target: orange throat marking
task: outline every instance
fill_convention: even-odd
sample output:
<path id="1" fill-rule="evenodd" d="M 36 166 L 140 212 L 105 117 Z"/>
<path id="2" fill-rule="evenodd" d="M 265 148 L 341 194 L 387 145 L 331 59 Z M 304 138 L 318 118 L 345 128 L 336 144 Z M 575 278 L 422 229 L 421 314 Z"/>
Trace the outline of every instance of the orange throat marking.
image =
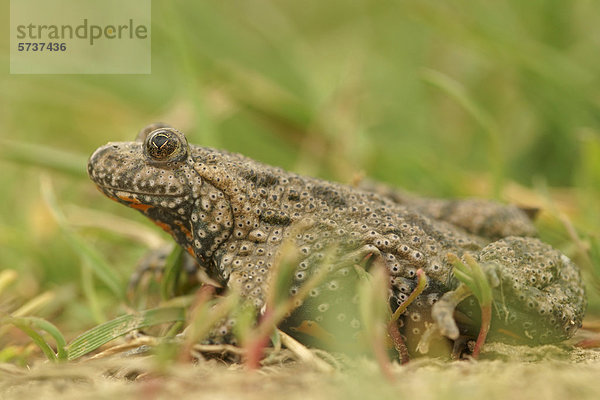
<path id="1" fill-rule="evenodd" d="M 196 255 L 191 245 L 190 245 L 188 246 L 187 246 L 186 250 L 192 257 L 196 257 Z"/>
<path id="2" fill-rule="evenodd" d="M 175 223 L 181 230 L 186 236 L 186 238 L 190 241 L 194 240 L 193 239 L 193 236 L 189 229 L 183 225 L 184 224 L 179 221 L 175 221 Z"/>
<path id="3" fill-rule="evenodd" d="M 128 206 L 135 209 L 145 212 L 149 209 L 155 207 L 152 205 L 144 204 L 138 199 L 129 195 L 116 195 L 119 199 L 127 203 Z"/>
<path id="4" fill-rule="evenodd" d="M 173 234 L 171 226 L 161 221 L 156 220 L 152 220 L 153 223 L 161 228 L 166 232 L 169 234 Z"/>

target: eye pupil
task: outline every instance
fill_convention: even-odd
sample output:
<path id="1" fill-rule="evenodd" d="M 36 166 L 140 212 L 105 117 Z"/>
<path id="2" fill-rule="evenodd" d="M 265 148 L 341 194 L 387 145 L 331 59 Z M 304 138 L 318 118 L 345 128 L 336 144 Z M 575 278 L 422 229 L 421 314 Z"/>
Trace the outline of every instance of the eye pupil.
<path id="1" fill-rule="evenodd" d="M 163 147 L 168 140 L 169 139 L 166 135 L 162 134 L 157 134 L 152 140 L 153 145 L 159 149 Z"/>

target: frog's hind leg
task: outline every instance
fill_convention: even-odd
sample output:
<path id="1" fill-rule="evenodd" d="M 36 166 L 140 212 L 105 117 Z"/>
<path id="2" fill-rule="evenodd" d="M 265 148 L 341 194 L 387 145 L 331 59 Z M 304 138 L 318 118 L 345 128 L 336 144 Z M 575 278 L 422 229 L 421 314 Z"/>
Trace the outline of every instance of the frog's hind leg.
<path id="1" fill-rule="evenodd" d="M 528 214 L 522 209 L 514 205 L 505 205 L 488 200 L 476 199 L 446 200 L 424 199 L 423 201 L 414 205 L 417 210 L 436 219 L 445 221 L 462 228 L 474 234 L 492 239 L 496 239 L 509 236 L 536 236 L 536 230 Z"/>
<path id="2" fill-rule="evenodd" d="M 420 197 L 409 193 L 383 184 L 366 181 L 361 187 L 379 194 L 398 204 L 406 206 L 434 219 L 445 221 L 462 228 L 468 232 L 474 234 L 492 239 L 497 239 L 509 236 L 536 236 L 536 230 L 531 220 L 536 213 L 536 209 L 525 209 L 512 205 L 504 205 L 490 200 L 474 199 L 436 199 Z"/>
<path id="3" fill-rule="evenodd" d="M 483 266 L 493 267 L 499 279 L 498 285 L 493 289 L 493 299 L 492 321 L 488 339 L 512 343 L 519 343 L 532 345 L 558 342 L 570 338 L 581 324 L 586 305 L 586 301 L 582 281 L 578 268 L 570 259 L 548 245 L 534 238 L 508 237 L 490 244 L 481 250 L 476 259 Z M 476 307 L 468 300 L 460 304 L 458 309 L 468 315 L 477 318 Z"/>

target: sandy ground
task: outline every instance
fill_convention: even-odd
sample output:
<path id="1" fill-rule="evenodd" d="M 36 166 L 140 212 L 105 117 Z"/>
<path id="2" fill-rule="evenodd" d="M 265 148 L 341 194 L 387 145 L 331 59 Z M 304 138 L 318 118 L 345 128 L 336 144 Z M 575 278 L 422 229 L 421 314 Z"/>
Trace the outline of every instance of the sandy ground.
<path id="1" fill-rule="evenodd" d="M 343 367 L 329 372 L 321 372 L 311 365 L 301 362 L 286 362 L 265 367 L 257 371 L 248 371 L 238 364 L 227 364 L 213 359 L 195 364 L 177 364 L 159 367 L 151 356 L 133 358 L 117 356 L 101 360 L 55 365 L 45 362 L 27 369 L 23 369 L 8 365 L 0 365 L 0 399 L 144 399 L 299 399 L 470 399 L 597 399 L 600 395 L 600 350 L 584 350 L 565 347 L 547 346 L 532 348 L 492 344 L 486 346 L 481 360 L 448 362 L 424 358 L 415 360 L 404 366 L 396 365 L 392 367 L 393 381 L 386 380 L 373 361 L 364 359 L 345 362 Z"/>

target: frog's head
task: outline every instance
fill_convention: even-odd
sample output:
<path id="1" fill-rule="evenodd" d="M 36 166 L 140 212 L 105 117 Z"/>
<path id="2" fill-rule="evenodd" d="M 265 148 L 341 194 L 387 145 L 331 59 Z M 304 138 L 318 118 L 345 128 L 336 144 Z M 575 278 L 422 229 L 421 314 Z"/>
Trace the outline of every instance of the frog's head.
<path id="1" fill-rule="evenodd" d="M 204 261 L 211 256 L 214 251 L 230 234 L 232 221 L 229 205 L 222 192 L 211 185 L 195 170 L 195 162 L 186 139 L 181 132 L 162 124 L 154 124 L 142 130 L 134 142 L 112 142 L 96 150 L 88 161 L 88 174 L 103 194 L 116 201 L 143 213 L 159 226 L 172 235 L 179 244 L 200 261 Z"/>

